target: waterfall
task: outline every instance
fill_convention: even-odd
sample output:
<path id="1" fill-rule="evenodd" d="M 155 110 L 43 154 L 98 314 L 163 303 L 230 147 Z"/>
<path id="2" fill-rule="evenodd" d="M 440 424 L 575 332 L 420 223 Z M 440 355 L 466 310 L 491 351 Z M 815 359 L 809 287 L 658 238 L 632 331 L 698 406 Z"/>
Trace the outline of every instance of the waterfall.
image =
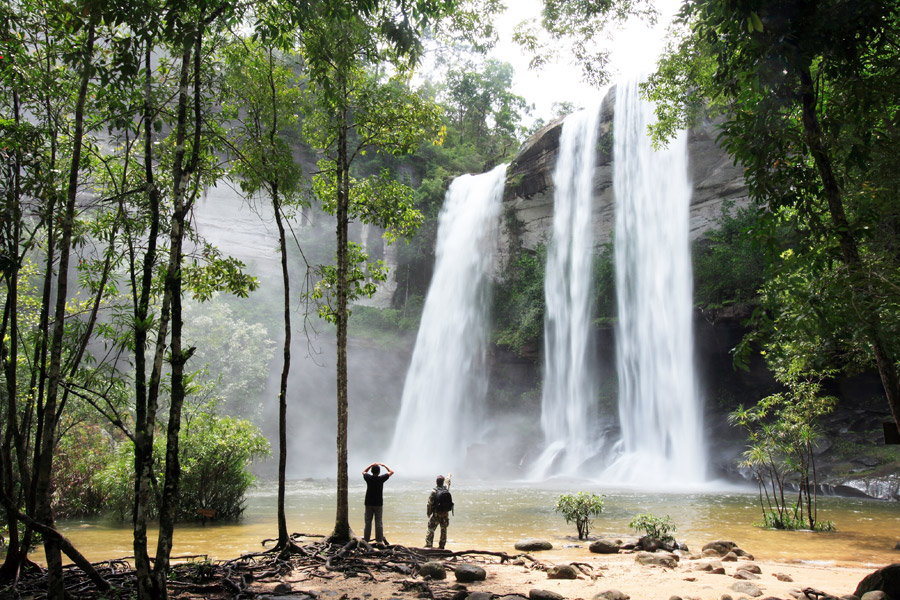
<path id="1" fill-rule="evenodd" d="M 591 306 L 591 271 L 593 255 L 592 223 L 593 177 L 596 152 L 599 106 L 570 115 L 564 120 L 560 140 L 560 148 L 554 173 L 554 197 L 553 230 L 547 257 L 545 275 L 545 349 L 541 423 L 545 439 L 545 449 L 530 472 L 533 478 L 544 478 L 551 474 L 571 474 L 595 452 L 592 425 L 594 421 L 595 387 L 592 365 Z"/>
<path id="2" fill-rule="evenodd" d="M 427 295 L 412 358 L 403 389 L 401 407 L 388 457 L 390 466 L 405 475 L 432 475 L 446 472 L 464 463 L 467 446 L 478 438 L 482 421 L 480 413 L 487 387 L 487 379 L 484 367 L 487 340 L 490 297 L 490 277 L 494 264 L 500 213 L 507 165 L 501 165 L 486 174 L 458 176 L 450 185 L 439 219 L 434 273 Z"/>
<path id="3" fill-rule="evenodd" d="M 619 414 L 622 432 L 618 458 L 606 471 L 602 479 L 627 484 L 679 485 L 701 482 L 705 479 L 705 451 L 702 428 L 703 408 L 696 389 L 693 358 L 692 309 L 692 280 L 689 239 L 689 210 L 692 187 L 687 168 L 687 135 L 683 132 L 664 149 L 653 150 L 646 130 L 653 117 L 653 106 L 639 97 L 638 80 L 617 85 L 614 127 L 614 187 L 616 202 L 615 258 L 618 301 L 617 368 L 619 387 Z"/>

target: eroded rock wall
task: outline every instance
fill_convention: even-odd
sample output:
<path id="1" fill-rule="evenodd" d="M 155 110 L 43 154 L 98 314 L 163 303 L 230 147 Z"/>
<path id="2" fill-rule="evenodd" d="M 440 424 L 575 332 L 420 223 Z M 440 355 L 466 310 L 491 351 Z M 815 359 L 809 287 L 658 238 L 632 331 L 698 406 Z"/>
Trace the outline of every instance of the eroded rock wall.
<path id="1" fill-rule="evenodd" d="M 530 249 L 548 241 L 552 230 L 554 185 L 553 174 L 558 153 L 562 118 L 547 125 L 524 143 L 508 170 L 504 201 L 504 217 L 501 226 L 499 270 L 503 268 L 511 250 L 519 246 Z M 691 240 L 695 239 L 715 226 L 724 202 L 733 201 L 737 207 L 749 201 L 741 170 L 715 141 L 716 131 L 714 123 L 708 122 L 689 131 L 689 160 L 694 189 L 691 205 Z M 592 214 L 594 242 L 597 246 L 611 241 L 615 220 L 615 198 L 613 190 L 613 120 L 616 88 L 612 88 L 601 104 L 596 167 L 594 174 L 594 206 Z"/>

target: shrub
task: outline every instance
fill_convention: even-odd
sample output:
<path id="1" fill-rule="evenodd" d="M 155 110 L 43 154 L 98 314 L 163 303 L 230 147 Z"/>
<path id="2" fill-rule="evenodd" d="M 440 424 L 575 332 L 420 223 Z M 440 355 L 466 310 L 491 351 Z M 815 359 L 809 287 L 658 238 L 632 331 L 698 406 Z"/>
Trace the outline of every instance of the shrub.
<path id="1" fill-rule="evenodd" d="M 631 529 L 644 532 L 649 537 L 665 543 L 674 541 L 674 535 L 677 529 L 667 514 L 664 518 L 659 518 L 649 514 L 636 514 L 629 525 Z"/>
<path id="2" fill-rule="evenodd" d="M 603 507 L 603 501 L 601 496 L 586 492 L 580 492 L 576 495 L 568 494 L 559 496 L 554 510 L 563 515 L 567 523 L 575 522 L 580 540 L 587 538 L 592 522 L 592 517 L 600 515 Z"/>
<path id="3" fill-rule="evenodd" d="M 52 481 L 52 506 L 55 517 L 59 519 L 77 518 L 100 514 L 107 504 L 109 495 L 102 489 L 98 476 L 107 462 L 113 447 L 113 440 L 103 429 L 95 425 L 78 424 L 71 428 L 61 437 L 54 454 Z"/>
<path id="4" fill-rule="evenodd" d="M 237 520 L 243 512 L 246 493 L 256 480 L 247 469 L 252 459 L 270 455 L 269 443 L 256 427 L 246 420 L 199 413 L 190 419 L 181 433 L 180 446 L 181 476 L 175 517 L 179 521 L 200 520 L 197 509 L 210 509 L 215 511 L 215 520 Z M 131 514 L 133 499 L 133 444 L 121 444 L 116 460 L 110 462 L 101 474 L 109 501 L 108 508 L 120 518 L 124 519 Z M 165 452 L 165 436 L 158 436 L 154 441 L 155 466 L 161 470 Z M 152 517 L 158 515 L 158 498 L 153 498 L 151 505 Z M 162 481 L 162 471 L 156 473 L 157 481 Z"/>

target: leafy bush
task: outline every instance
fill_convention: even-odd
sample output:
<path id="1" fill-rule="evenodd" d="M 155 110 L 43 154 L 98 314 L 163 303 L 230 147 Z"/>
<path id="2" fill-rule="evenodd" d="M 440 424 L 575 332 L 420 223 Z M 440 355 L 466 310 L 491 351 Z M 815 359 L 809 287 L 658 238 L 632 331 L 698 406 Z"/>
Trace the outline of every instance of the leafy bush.
<path id="1" fill-rule="evenodd" d="M 733 210 L 733 202 L 725 202 L 722 207 L 722 213 L 717 222 L 718 228 L 708 231 L 703 240 L 693 246 L 693 259 L 695 302 L 700 308 L 711 309 L 733 304 L 753 303 L 758 297 L 757 292 L 764 282 L 765 252 L 760 243 L 755 241 L 748 232 L 761 226 L 763 217 L 755 208 L 744 208 Z"/>
<path id="2" fill-rule="evenodd" d="M 180 521 L 200 520 L 197 509 L 210 509 L 215 511 L 215 520 L 237 520 L 242 513 L 247 492 L 256 480 L 247 468 L 254 458 L 268 456 L 270 452 L 269 444 L 256 427 L 246 420 L 199 413 L 187 421 L 180 438 L 181 476 L 175 518 Z M 131 514 L 133 499 L 133 471 L 134 455 L 133 444 L 127 443 L 120 446 L 117 456 L 101 473 L 104 488 L 108 496 L 108 508 L 122 520 Z M 154 442 L 155 465 L 161 469 L 165 452 L 165 438 L 158 435 Z M 159 498 L 154 498 L 151 503 L 152 517 L 158 514 Z M 158 482 L 162 480 L 162 471 L 156 474 Z"/>
<path id="3" fill-rule="evenodd" d="M 602 514 L 603 501 L 601 496 L 586 492 L 580 492 L 576 495 L 568 494 L 559 496 L 554 510 L 562 514 L 567 523 L 576 523 L 579 539 L 586 539 L 593 521 L 591 518 Z"/>
<path id="4" fill-rule="evenodd" d="M 54 453 L 52 480 L 52 506 L 55 517 L 61 519 L 84 517 L 101 513 L 107 505 L 108 493 L 104 490 L 99 477 L 113 449 L 113 440 L 100 426 L 80 424 L 71 428 L 61 438 Z"/>
<path id="5" fill-rule="evenodd" d="M 664 518 L 656 517 L 650 514 L 636 514 L 629 525 L 631 529 L 644 532 L 649 537 L 664 543 L 674 541 L 674 533 L 678 530 L 667 514 Z"/>

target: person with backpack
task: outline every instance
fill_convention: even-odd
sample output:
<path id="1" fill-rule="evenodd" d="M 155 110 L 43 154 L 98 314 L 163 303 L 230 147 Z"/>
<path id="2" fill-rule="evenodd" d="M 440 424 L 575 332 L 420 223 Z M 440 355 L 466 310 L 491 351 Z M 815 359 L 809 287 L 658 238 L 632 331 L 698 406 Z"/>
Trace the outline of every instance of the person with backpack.
<path id="1" fill-rule="evenodd" d="M 365 500 L 364 531 L 364 538 L 367 543 L 370 539 L 373 517 L 375 522 L 376 538 L 377 543 L 385 543 L 382 518 L 383 510 L 383 485 L 394 473 L 391 469 L 382 463 L 372 463 L 362 472 L 367 485 Z M 383 474 L 380 473 L 380 467 L 384 467 L 387 472 Z"/>
<path id="2" fill-rule="evenodd" d="M 440 525 L 441 531 L 439 543 L 439 548 L 444 549 L 447 538 L 447 529 L 449 525 L 449 516 L 454 506 L 452 496 L 449 490 L 450 476 L 447 477 L 445 486 L 445 478 L 439 474 L 436 479 L 436 485 L 429 497 L 426 511 L 429 518 L 425 547 L 429 548 L 433 547 L 433 541 L 436 528 Z"/>

